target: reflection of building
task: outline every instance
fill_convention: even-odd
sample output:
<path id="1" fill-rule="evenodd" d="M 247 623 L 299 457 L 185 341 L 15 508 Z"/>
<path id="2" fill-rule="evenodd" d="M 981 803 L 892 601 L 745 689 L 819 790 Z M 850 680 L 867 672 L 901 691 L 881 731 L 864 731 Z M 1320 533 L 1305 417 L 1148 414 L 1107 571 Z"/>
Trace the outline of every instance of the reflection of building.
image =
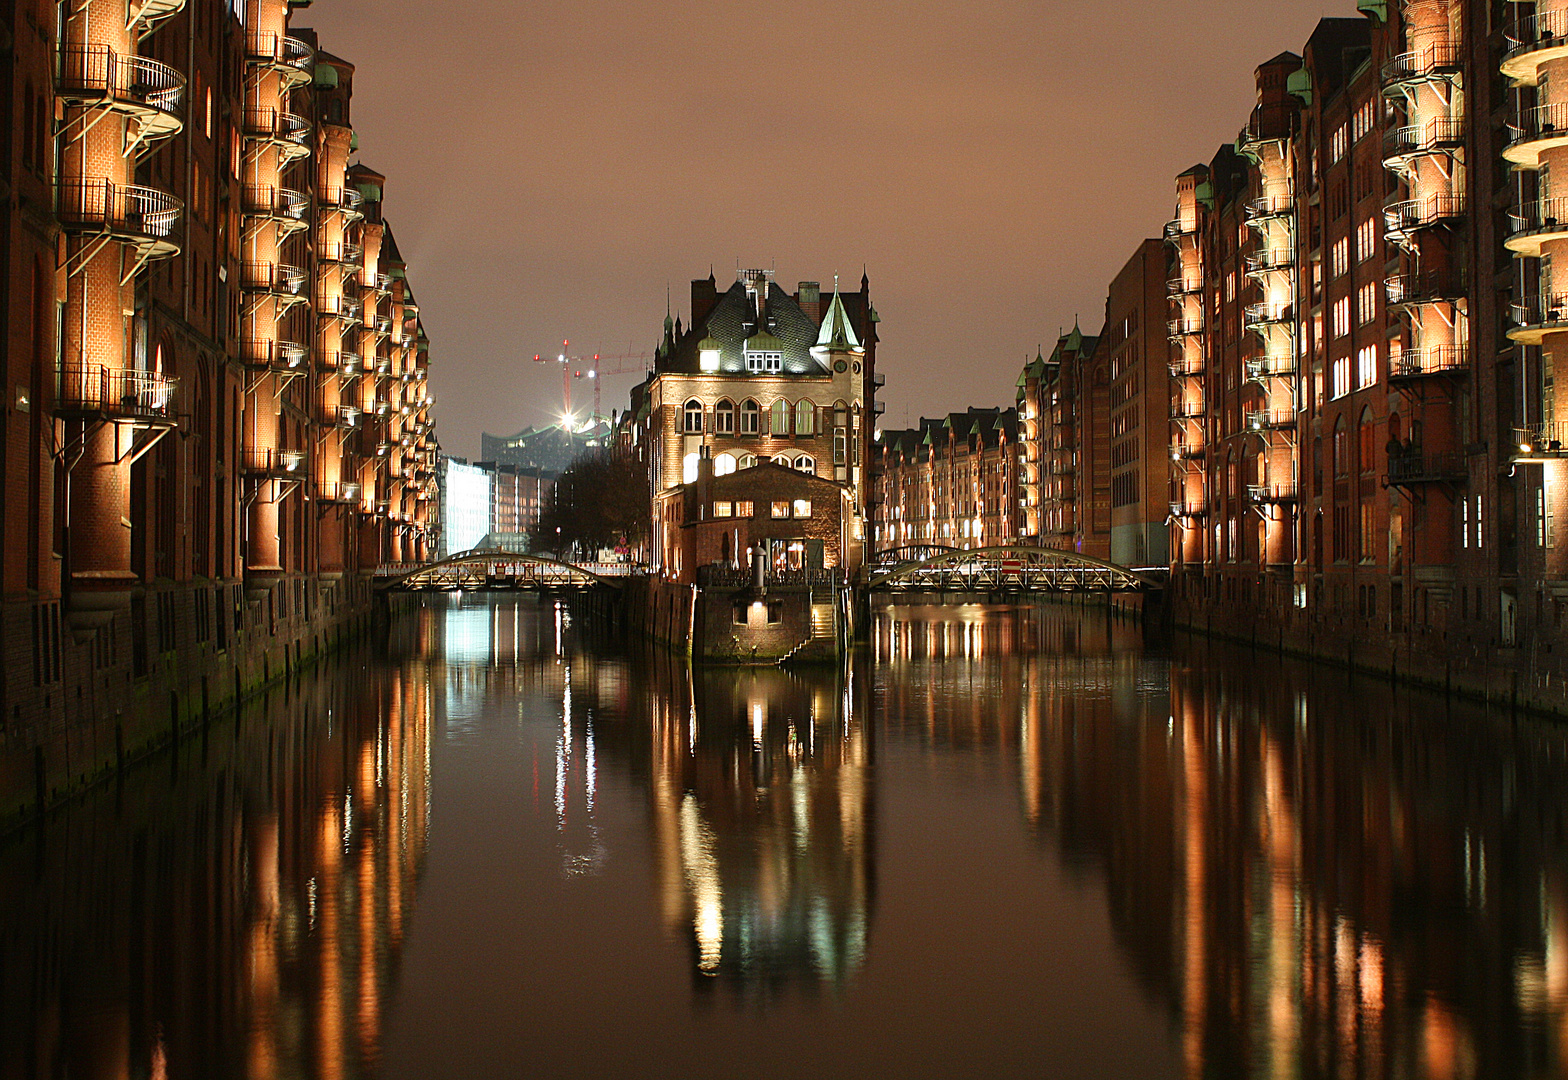
<path id="1" fill-rule="evenodd" d="M 698 673 L 695 684 L 674 686 L 655 700 L 651 787 L 655 853 L 665 925 L 692 942 L 696 974 L 729 983 L 738 990 L 834 987 L 853 977 L 864 962 L 875 888 L 871 737 L 852 685 L 831 674 L 808 680 L 772 669 Z"/>
<path id="2" fill-rule="evenodd" d="M 43 825 L 37 859 L 0 859 L 0 954 L 8 965 L 0 986 L 0 1077 L 252 1076 L 366 1076 L 379 1060 L 385 1018 L 415 906 L 429 828 L 430 732 L 428 681 L 422 664 L 408 663 L 351 685 L 334 674 L 301 683 L 301 696 L 269 699 L 265 716 L 243 715 L 229 735 L 180 751 L 174 784 L 168 768 L 127 773 L 119 790 L 83 799 Z"/>

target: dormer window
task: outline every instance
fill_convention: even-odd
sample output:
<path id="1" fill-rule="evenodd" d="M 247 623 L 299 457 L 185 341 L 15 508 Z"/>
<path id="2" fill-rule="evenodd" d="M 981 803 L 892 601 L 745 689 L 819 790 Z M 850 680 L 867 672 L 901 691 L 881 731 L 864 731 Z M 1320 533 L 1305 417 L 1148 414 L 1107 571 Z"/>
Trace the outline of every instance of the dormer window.
<path id="1" fill-rule="evenodd" d="M 747 351 L 745 355 L 748 372 L 757 373 L 779 373 L 782 369 L 782 353 L 771 351 Z"/>

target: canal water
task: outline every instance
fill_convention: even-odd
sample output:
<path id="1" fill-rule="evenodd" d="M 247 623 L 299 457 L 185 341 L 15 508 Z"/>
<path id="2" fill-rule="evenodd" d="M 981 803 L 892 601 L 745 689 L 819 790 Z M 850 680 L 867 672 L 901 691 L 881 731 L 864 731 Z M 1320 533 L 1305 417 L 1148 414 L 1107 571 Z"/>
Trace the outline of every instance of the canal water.
<path id="1" fill-rule="evenodd" d="M 387 644 L 294 681 L 0 846 L 0 1078 L 545 1077 L 1562 1077 L 1568 1070 L 1568 730 L 1241 650 L 1181 642 L 1150 649 L 1136 626 L 1071 607 L 894 607 L 878 613 L 871 648 L 841 670 L 696 671 L 599 635 L 552 605 L 523 598 L 427 607 Z"/>

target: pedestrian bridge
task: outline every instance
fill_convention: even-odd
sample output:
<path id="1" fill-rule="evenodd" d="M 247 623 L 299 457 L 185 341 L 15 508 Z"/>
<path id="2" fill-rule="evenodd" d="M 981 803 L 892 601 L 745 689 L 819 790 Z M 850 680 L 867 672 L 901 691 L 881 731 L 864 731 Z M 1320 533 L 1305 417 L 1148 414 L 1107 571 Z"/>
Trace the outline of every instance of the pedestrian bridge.
<path id="1" fill-rule="evenodd" d="M 1167 574 L 1165 568 L 1129 568 L 1071 551 L 1016 545 L 960 550 L 933 545 L 920 545 L 877 553 L 869 563 L 865 586 L 868 592 L 991 593 L 1146 593 L 1163 589 Z"/>
<path id="2" fill-rule="evenodd" d="M 534 591 L 544 593 L 583 592 L 605 587 L 620 588 L 620 580 L 631 572 L 631 564 L 617 563 L 573 564 L 530 553 L 523 553 L 501 548 L 462 551 L 434 563 L 393 565 L 381 568 L 376 575 L 377 588 L 387 591 Z"/>

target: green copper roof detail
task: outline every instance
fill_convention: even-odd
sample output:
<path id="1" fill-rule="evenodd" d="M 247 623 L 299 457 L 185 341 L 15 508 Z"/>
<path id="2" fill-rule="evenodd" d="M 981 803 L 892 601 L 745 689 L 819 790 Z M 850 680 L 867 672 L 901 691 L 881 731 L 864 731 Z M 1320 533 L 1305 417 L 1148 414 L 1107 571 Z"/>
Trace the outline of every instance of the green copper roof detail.
<path id="1" fill-rule="evenodd" d="M 1287 76 L 1286 85 L 1287 92 L 1297 98 L 1305 105 L 1311 106 L 1312 98 L 1312 87 L 1311 76 L 1308 70 L 1304 67 Z"/>
<path id="2" fill-rule="evenodd" d="M 1388 0 L 1357 0 L 1357 9 L 1385 25 L 1388 21 Z"/>
<path id="3" fill-rule="evenodd" d="M 860 351 L 860 343 L 851 324 L 836 284 L 834 294 L 828 310 L 823 320 L 815 348 L 820 350 L 835 351 Z"/>
<path id="4" fill-rule="evenodd" d="M 745 339 L 744 347 L 745 351 L 778 352 L 783 350 L 784 344 L 782 340 L 768 331 L 764 330 Z"/>
<path id="5" fill-rule="evenodd" d="M 313 85 L 317 88 L 336 88 L 340 85 L 339 73 L 336 67 L 327 63 L 317 63 L 314 68 L 313 75 Z"/>

